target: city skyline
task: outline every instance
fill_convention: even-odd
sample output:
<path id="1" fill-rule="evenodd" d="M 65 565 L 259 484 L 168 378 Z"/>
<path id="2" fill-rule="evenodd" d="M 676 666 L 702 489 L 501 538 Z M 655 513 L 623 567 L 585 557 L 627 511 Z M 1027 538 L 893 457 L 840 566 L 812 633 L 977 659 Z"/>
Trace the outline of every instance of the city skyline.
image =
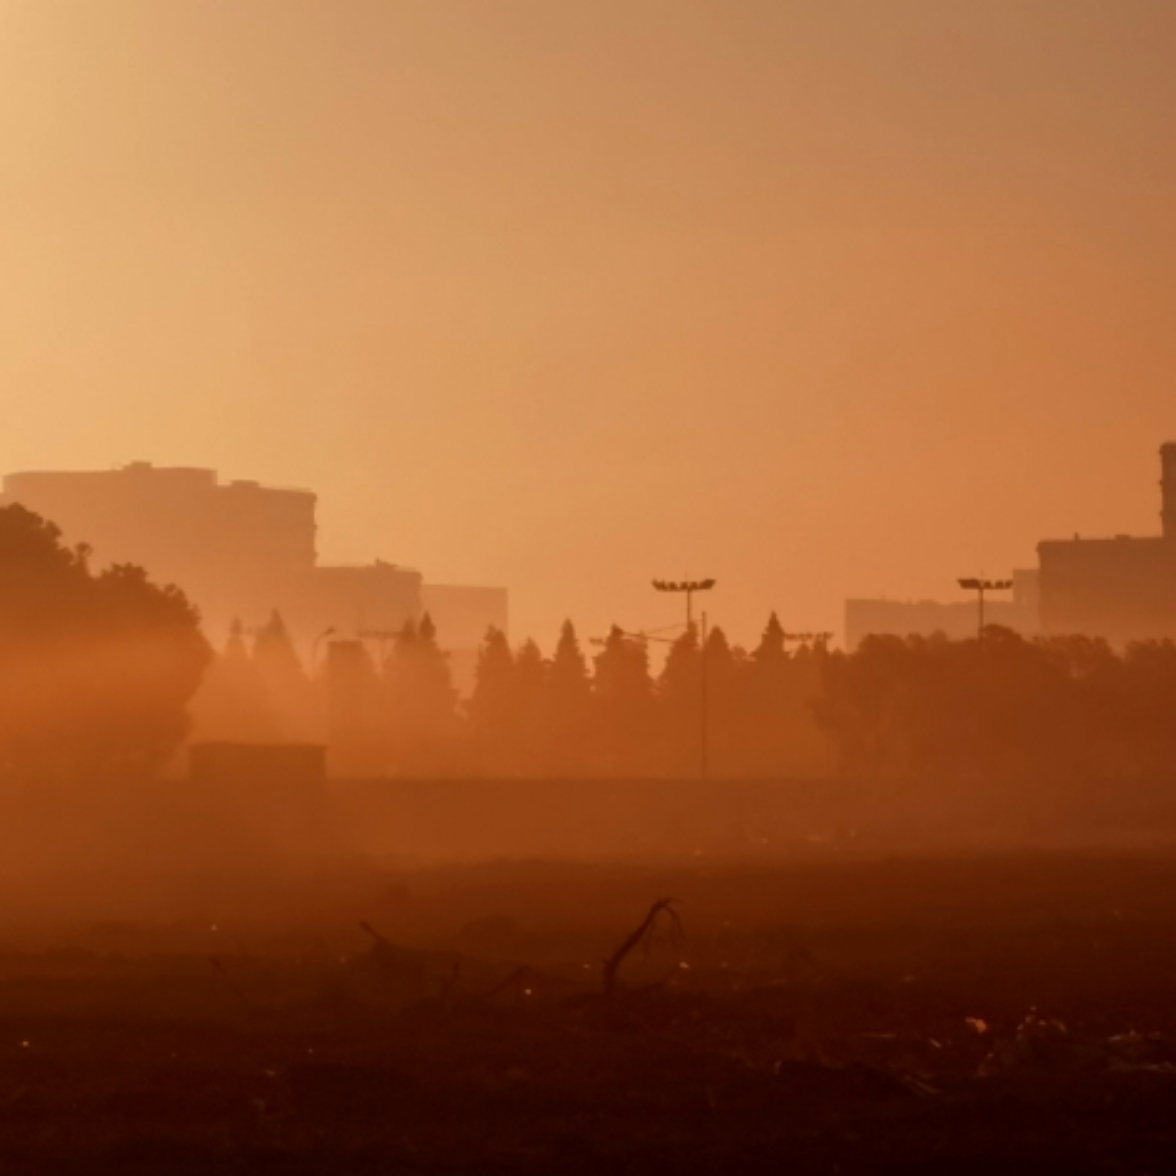
<path id="1" fill-rule="evenodd" d="M 344 563 L 401 551 L 445 581 L 511 584 L 519 632 L 551 634 L 568 614 L 596 632 L 615 617 L 636 628 L 675 618 L 648 578 L 716 576 L 712 612 L 745 643 L 773 606 L 796 627 L 837 628 L 846 596 L 942 597 L 961 569 L 999 573 L 1025 565 L 1040 537 L 1156 531 L 1152 479 L 1139 476 L 1141 456 L 1176 430 L 1171 384 L 1175 246 L 1167 206 L 1176 164 L 1169 126 L 1176 11 L 1137 0 L 1118 5 L 904 0 L 880 11 L 865 0 L 787 5 L 758 0 L 718 10 L 698 2 L 415 6 L 351 0 L 343 8 L 256 0 L 248 5 L 7 0 L 0 52 L 0 97 L 9 134 L 0 172 L 3 337 L 0 378 L 11 425 L 0 440 L 0 469 L 97 467 L 134 460 L 209 466 L 274 485 L 313 485 L 323 498 L 323 558 Z"/>

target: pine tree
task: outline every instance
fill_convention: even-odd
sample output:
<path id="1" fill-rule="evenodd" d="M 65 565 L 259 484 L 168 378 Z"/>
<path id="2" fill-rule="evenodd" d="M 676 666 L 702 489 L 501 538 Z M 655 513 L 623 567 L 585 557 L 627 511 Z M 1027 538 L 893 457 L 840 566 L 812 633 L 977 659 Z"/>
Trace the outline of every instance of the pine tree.
<path id="1" fill-rule="evenodd" d="M 592 688 L 587 662 L 579 644 L 574 626 L 570 620 L 565 620 L 548 672 L 544 721 L 547 738 L 545 760 L 546 770 L 557 775 L 580 775 L 588 770 L 591 750 L 590 739 Z"/>
<path id="2" fill-rule="evenodd" d="M 451 750 L 445 746 L 454 736 L 456 692 L 452 684 L 447 657 L 437 646 L 435 626 L 427 613 L 418 624 L 408 620 L 395 638 L 383 670 L 384 722 L 385 738 L 391 760 L 401 771 L 430 772 L 445 766 L 451 758 Z"/>
<path id="3" fill-rule="evenodd" d="M 416 675 L 422 736 L 430 745 L 437 746 L 442 740 L 452 737 L 456 716 L 457 692 L 453 683 L 448 654 L 439 647 L 436 628 L 430 615 L 426 612 L 417 630 L 416 655 L 417 671 Z"/>
<path id="4" fill-rule="evenodd" d="M 515 653 L 514 673 L 515 711 L 512 738 L 517 769 L 527 774 L 536 774 L 543 765 L 546 710 L 547 667 L 537 643 L 529 639 Z"/>
<path id="5" fill-rule="evenodd" d="M 709 770 L 715 776 L 742 775 L 745 771 L 742 750 L 745 726 L 741 721 L 746 692 L 747 659 L 742 650 L 732 649 L 721 627 L 716 626 L 709 632 L 703 652 L 706 679 Z"/>
<path id="6" fill-rule="evenodd" d="M 691 625 L 671 646 L 657 683 L 659 741 L 661 746 L 663 769 L 669 774 L 679 776 L 697 776 L 701 767 L 702 679 L 697 630 Z"/>
<path id="7" fill-rule="evenodd" d="M 788 657 L 785 642 L 785 633 L 774 610 L 770 615 L 759 644 L 752 655 L 757 665 L 766 668 L 770 666 L 778 666 L 786 662 Z"/>
<path id="8" fill-rule="evenodd" d="M 752 654 L 744 712 L 744 766 L 748 775 L 767 776 L 779 774 L 784 766 L 787 739 L 783 726 L 788 703 L 788 681 L 789 659 L 785 642 L 785 634 L 776 613 L 771 612 L 759 643 Z"/>
<path id="9" fill-rule="evenodd" d="M 593 688 L 597 770 L 608 775 L 644 775 L 651 771 L 656 762 L 656 713 L 654 688 L 649 669 L 648 652 L 643 641 L 628 637 L 617 627 L 613 625 L 602 651 L 596 658 Z"/>
<path id="10" fill-rule="evenodd" d="M 252 662 L 257 672 L 270 710 L 281 736 L 288 739 L 305 738 L 311 718 L 311 700 L 309 684 L 285 623 L 279 612 L 275 610 L 266 624 L 255 633 L 252 655 Z"/>
<path id="11" fill-rule="evenodd" d="M 242 742 L 270 742 L 279 737 L 279 729 L 265 687 L 246 647 L 243 628 L 239 620 L 234 620 L 223 652 L 214 658 L 192 703 L 193 737 L 198 740 L 224 740 Z"/>
<path id="12" fill-rule="evenodd" d="M 475 672 L 475 685 L 467 706 L 471 731 L 481 769 L 490 774 L 505 774 L 513 770 L 514 762 L 512 743 L 517 721 L 517 698 L 515 688 L 514 661 L 506 636 L 502 631 L 492 627 L 488 631 L 480 649 Z"/>

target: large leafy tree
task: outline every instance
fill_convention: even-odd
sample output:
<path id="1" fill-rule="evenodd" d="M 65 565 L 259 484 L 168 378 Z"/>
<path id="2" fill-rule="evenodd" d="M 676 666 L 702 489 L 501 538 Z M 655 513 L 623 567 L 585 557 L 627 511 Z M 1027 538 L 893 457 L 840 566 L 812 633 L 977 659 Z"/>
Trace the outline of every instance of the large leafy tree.
<path id="1" fill-rule="evenodd" d="M 150 775 L 174 752 L 188 729 L 187 707 L 211 656 L 200 630 L 198 615 L 179 589 L 154 585 L 141 568 L 122 564 L 95 574 L 89 566 L 87 549 L 66 547 L 56 526 L 19 505 L 0 508 L 0 775 L 20 779 L 124 777 Z"/>

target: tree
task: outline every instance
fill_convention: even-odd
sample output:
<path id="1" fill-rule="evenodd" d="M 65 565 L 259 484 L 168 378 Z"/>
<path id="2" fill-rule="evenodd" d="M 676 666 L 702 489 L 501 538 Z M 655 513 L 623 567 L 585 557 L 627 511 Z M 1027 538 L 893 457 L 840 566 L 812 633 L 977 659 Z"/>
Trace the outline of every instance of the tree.
<path id="1" fill-rule="evenodd" d="M 280 732 L 287 740 L 305 737 L 311 720 L 312 700 L 310 685 L 282 615 L 275 609 L 267 623 L 258 629 L 254 637 L 252 660 L 268 705 Z"/>
<path id="2" fill-rule="evenodd" d="M 596 658 L 593 685 L 595 756 L 597 770 L 607 775 L 645 775 L 654 769 L 657 759 L 655 694 L 649 668 L 648 653 L 644 641 L 627 636 L 619 627 L 613 626 L 601 652 Z"/>
<path id="3" fill-rule="evenodd" d="M 546 769 L 560 775 L 578 775 L 586 770 L 590 761 L 591 683 L 587 662 L 579 644 L 574 626 L 570 620 L 565 620 L 548 670 L 544 718 L 547 737 Z"/>
<path id="4" fill-rule="evenodd" d="M 457 696 L 449 664 L 449 655 L 438 647 L 436 628 L 430 614 L 425 612 L 417 632 L 416 655 L 416 680 L 419 697 L 418 702 L 422 739 L 432 743 L 452 734 Z"/>
<path id="5" fill-rule="evenodd" d="M 672 643 L 657 683 L 657 696 L 663 767 L 670 775 L 699 776 L 701 768 L 702 676 L 697 632 L 692 625 Z"/>
<path id="6" fill-rule="evenodd" d="M 514 736 L 516 727 L 517 699 L 515 688 L 514 661 L 505 633 L 491 626 L 481 646 L 475 671 L 475 685 L 467 708 L 476 754 L 482 770 L 495 775 L 512 771 L 515 759 Z"/>
<path id="7" fill-rule="evenodd" d="M 96 574 L 89 568 L 87 548 L 63 546 L 58 528 L 27 509 L 16 505 L 0 508 L 0 773 L 15 778 L 88 779 L 150 775 L 176 750 L 188 730 L 187 708 L 211 656 L 200 630 L 198 615 L 178 588 L 156 586 L 137 566 L 117 565 Z"/>
<path id="8" fill-rule="evenodd" d="M 392 759 L 402 770 L 429 771 L 447 761 L 442 745 L 454 735 L 456 691 L 453 686 L 447 656 L 437 645 L 435 625 L 426 613 L 419 625 L 408 620 L 394 640 L 392 651 L 383 668 L 383 691 L 385 702 L 384 728 Z"/>
<path id="9" fill-rule="evenodd" d="M 191 705 L 194 735 L 199 738 L 243 742 L 271 742 L 279 737 L 279 728 L 258 672 L 247 651 L 241 622 L 234 619 L 224 651 L 214 658 Z"/>
<path id="10" fill-rule="evenodd" d="M 748 729 L 743 721 L 748 673 L 747 657 L 742 649 L 731 647 L 722 628 L 716 625 L 708 634 L 702 654 L 706 677 L 708 747 L 711 773 L 718 776 L 744 775 L 745 771 L 743 747 Z"/>
<path id="11" fill-rule="evenodd" d="M 547 713 L 545 704 L 548 679 L 548 667 L 536 642 L 529 638 L 517 650 L 514 661 L 514 710 L 511 737 L 515 751 L 516 767 L 530 775 L 541 770 L 545 755 L 545 742 Z"/>
<path id="12" fill-rule="evenodd" d="M 792 655 L 787 652 L 785 632 L 774 612 L 769 617 L 759 643 L 752 653 L 741 710 L 741 723 L 744 728 L 742 771 L 750 775 L 771 776 L 817 775 L 829 770 L 828 736 L 821 728 L 814 709 L 822 699 L 827 656 L 822 645 L 803 645 Z"/>
<path id="13" fill-rule="evenodd" d="M 770 615 L 759 644 L 753 654 L 754 663 L 765 670 L 783 665 L 788 659 L 785 643 L 785 632 L 778 619 L 777 614 L 773 611 Z"/>

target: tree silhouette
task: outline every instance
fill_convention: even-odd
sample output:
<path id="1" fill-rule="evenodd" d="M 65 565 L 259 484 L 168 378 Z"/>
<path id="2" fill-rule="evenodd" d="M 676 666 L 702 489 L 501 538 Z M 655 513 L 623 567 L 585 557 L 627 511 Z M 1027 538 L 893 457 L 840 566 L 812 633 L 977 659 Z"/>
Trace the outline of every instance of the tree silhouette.
<path id="1" fill-rule="evenodd" d="M 669 774 L 683 776 L 699 775 L 701 764 L 702 675 L 697 632 L 692 625 L 671 645 L 657 683 L 661 754 L 663 767 Z"/>
<path id="2" fill-rule="evenodd" d="M 304 738 L 311 722 L 311 695 L 310 684 L 281 614 L 275 610 L 266 624 L 258 629 L 254 637 L 252 659 L 267 703 L 271 711 L 278 719 L 281 734 L 288 739 Z"/>
<path id="3" fill-rule="evenodd" d="M 742 650 L 731 647 L 722 628 L 716 625 L 708 634 L 702 653 L 706 676 L 708 738 L 710 771 L 719 776 L 746 774 L 744 754 L 745 743 L 750 733 L 743 719 L 748 671 L 747 659 Z"/>
<path id="4" fill-rule="evenodd" d="M 416 678 L 418 693 L 418 709 L 422 739 L 431 745 L 451 734 L 455 716 L 457 693 L 453 684 L 448 655 L 438 645 L 436 628 L 429 613 L 425 613 L 417 630 L 416 657 Z"/>
<path id="5" fill-rule="evenodd" d="M 517 696 L 515 688 L 514 660 L 505 633 L 493 627 L 488 630 L 481 646 L 475 671 L 475 684 L 467 709 L 477 762 L 489 774 L 505 774 L 513 770 L 517 757 L 514 737 L 517 720 Z"/>
<path id="6" fill-rule="evenodd" d="M 258 671 L 247 650 L 243 628 L 239 620 L 234 620 L 224 650 L 212 660 L 191 706 L 194 738 L 248 742 L 271 742 L 280 737 L 281 725 L 263 686 Z"/>
<path id="7" fill-rule="evenodd" d="M 648 654 L 644 642 L 627 636 L 619 627 L 613 626 L 600 653 L 596 658 L 593 684 L 594 730 L 596 741 L 596 770 L 608 775 L 642 775 L 650 773 L 657 764 L 656 720 L 657 716 L 653 681 L 650 676 Z"/>
<path id="8" fill-rule="evenodd" d="M 547 675 L 546 705 L 544 714 L 547 736 L 546 769 L 556 775 L 579 775 L 588 769 L 592 690 L 587 662 L 579 644 L 574 626 L 570 620 L 565 620 Z"/>
<path id="9" fill-rule="evenodd" d="M 435 626 L 427 613 L 418 625 L 409 620 L 396 636 L 391 652 L 383 668 L 384 733 L 391 760 L 401 771 L 431 772 L 448 763 L 450 757 L 444 745 L 454 737 L 456 692 L 453 686 L 447 656 L 438 646 Z"/>
<path id="10" fill-rule="evenodd" d="M 88 566 L 88 549 L 64 547 L 58 528 L 21 506 L 0 507 L 0 772 L 22 778 L 92 778 L 151 774 L 174 752 L 188 729 L 187 707 L 211 656 L 195 611 L 177 588 L 153 585 L 141 568 L 120 564 L 95 575 Z"/>

